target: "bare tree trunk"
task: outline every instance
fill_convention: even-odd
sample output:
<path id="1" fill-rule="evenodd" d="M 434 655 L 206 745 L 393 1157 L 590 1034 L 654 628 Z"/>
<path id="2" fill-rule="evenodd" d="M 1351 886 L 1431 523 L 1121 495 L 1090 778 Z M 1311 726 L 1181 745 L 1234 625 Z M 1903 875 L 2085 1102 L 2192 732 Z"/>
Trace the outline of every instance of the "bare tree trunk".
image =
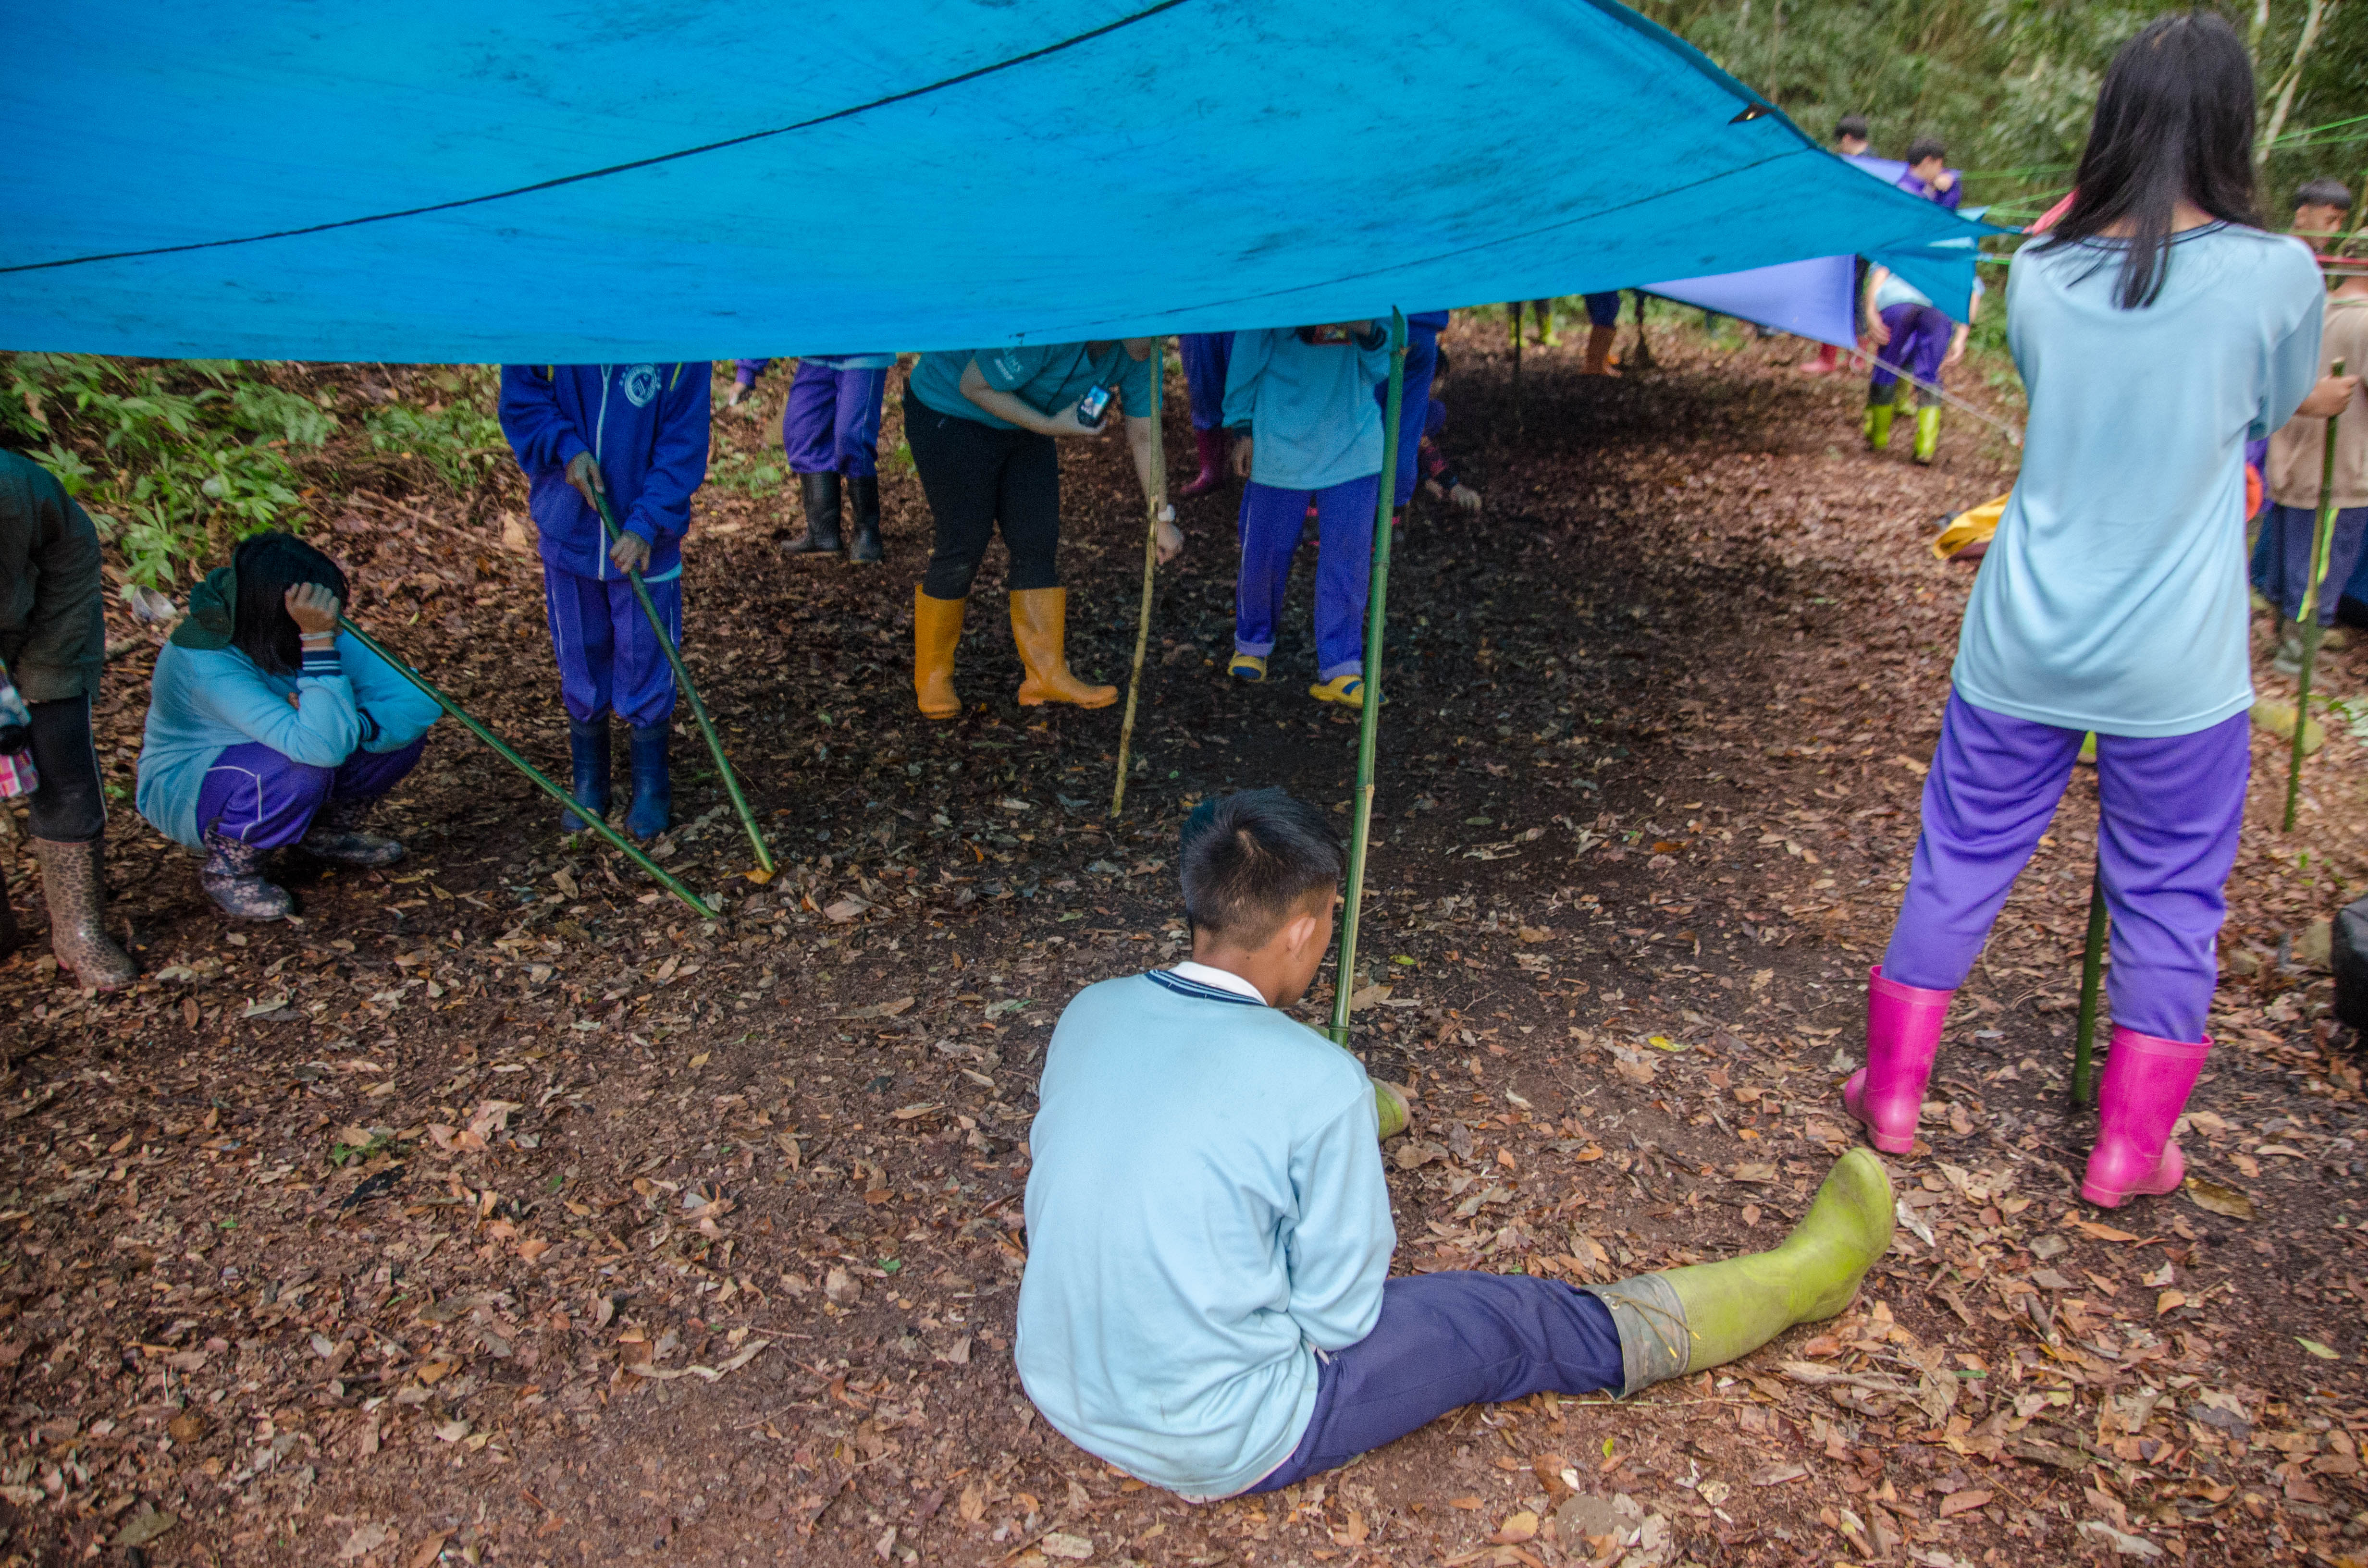
<path id="1" fill-rule="evenodd" d="M 2276 104 L 2255 149 L 2256 166 L 2265 164 L 2269 152 L 2282 133 L 2288 118 L 2308 53 L 2317 41 L 2326 17 L 2340 0 L 2310 0 L 2294 56 L 2276 91 Z"/>

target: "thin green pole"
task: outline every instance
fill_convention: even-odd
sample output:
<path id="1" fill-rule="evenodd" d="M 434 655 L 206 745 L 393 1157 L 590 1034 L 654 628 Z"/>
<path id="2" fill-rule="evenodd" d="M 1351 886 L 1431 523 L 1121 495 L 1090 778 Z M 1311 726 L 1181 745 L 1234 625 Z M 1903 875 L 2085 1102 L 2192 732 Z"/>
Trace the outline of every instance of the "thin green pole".
<path id="1" fill-rule="evenodd" d="M 1393 309 L 1390 331 L 1390 366 L 1384 411 L 1383 455 L 1376 508 L 1362 669 L 1363 685 L 1351 835 L 1330 1035 L 1336 1044 L 1348 1046 L 1360 907 L 1373 802 L 1386 599 L 1406 350 L 1406 324 L 1403 312 Z"/>
<path id="2" fill-rule="evenodd" d="M 714 920 L 718 915 L 691 891 L 620 834 L 597 812 L 575 801 L 443 692 L 375 641 L 349 619 L 340 617 L 342 629 L 422 693 L 435 701 L 457 721 L 546 793 L 568 808 L 673 894 L 689 905 L 702 920 Z"/>
<path id="3" fill-rule="evenodd" d="M 1121 812 L 1127 780 L 1131 742 L 1152 619 L 1160 516 L 1166 499 L 1162 404 L 1165 368 L 1165 337 L 1155 339 L 1152 351 L 1150 413 L 1151 466 L 1155 484 L 1146 504 L 1148 514 L 1138 632 L 1117 756 L 1117 767 L 1110 814 L 1114 823 Z"/>
<path id="4" fill-rule="evenodd" d="M 669 663 L 716 763 L 730 799 L 743 823 L 767 881 L 775 872 L 775 864 L 720 739 L 683 660 L 652 599 L 640 572 L 629 570 L 626 574 Z M 622 534 L 612 509 L 603 482 L 594 488 L 595 502 L 611 546 Z"/>
<path id="5" fill-rule="evenodd" d="M 2092 879 L 2092 891 L 2084 952 L 2070 1091 L 2071 1104 L 2076 1110 L 2093 1107 L 2096 1097 L 2092 1053 L 2098 1017 L 2101 974 L 2109 934 L 2109 911 L 2100 873 Z"/>
<path id="6" fill-rule="evenodd" d="M 2322 636 L 2317 608 L 2321 582 L 2328 565 L 2335 516 L 2334 491 L 2339 414 L 2328 416 L 2325 435 L 2321 494 L 2316 520 L 2310 573 L 2303 600 L 2300 631 L 2302 646 L 2294 735 L 2282 831 L 2291 833 L 2295 825 L 2307 731 L 2309 700 L 2317 655 Z M 2345 360 L 2337 359 L 2329 374 L 2340 377 L 2345 373 Z"/>

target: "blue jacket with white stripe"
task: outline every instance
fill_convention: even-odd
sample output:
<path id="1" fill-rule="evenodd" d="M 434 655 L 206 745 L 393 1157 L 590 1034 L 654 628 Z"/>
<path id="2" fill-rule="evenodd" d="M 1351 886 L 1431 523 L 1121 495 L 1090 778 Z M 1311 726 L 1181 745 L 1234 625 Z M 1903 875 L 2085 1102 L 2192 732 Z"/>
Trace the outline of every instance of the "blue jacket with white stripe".
<path id="1" fill-rule="evenodd" d="M 698 363 L 620 365 L 505 365 L 501 371 L 500 424 L 529 483 L 529 506 L 545 562 L 581 576 L 606 580 L 622 575 L 610 561 L 600 518 L 566 480 L 566 467 L 577 452 L 589 451 L 598 463 L 621 526 L 647 541 L 652 551 L 644 578 L 662 581 L 680 573 L 680 541 L 689 528 L 691 497 L 705 479 L 710 440 L 710 367 Z"/>

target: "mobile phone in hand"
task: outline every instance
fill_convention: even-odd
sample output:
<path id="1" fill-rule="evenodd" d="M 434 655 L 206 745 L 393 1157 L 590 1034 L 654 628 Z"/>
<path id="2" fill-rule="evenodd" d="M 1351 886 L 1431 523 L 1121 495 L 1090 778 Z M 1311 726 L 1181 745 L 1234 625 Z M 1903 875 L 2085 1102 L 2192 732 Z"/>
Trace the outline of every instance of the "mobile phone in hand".
<path id="1" fill-rule="evenodd" d="M 1113 399 L 1113 388 L 1098 384 L 1088 388 L 1079 399 L 1076 407 L 1076 417 L 1080 425 L 1092 427 L 1100 424 Z"/>

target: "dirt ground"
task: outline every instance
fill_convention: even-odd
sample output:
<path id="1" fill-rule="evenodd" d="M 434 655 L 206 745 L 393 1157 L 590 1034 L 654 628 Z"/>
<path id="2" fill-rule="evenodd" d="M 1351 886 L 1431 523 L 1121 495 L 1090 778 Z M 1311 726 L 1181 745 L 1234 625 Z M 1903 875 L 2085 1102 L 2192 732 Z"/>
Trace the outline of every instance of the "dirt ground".
<path id="1" fill-rule="evenodd" d="M 1120 712 L 1019 709 L 996 558 L 979 585 L 959 671 L 963 718 L 922 723 L 909 698 L 909 607 L 928 530 L 908 463 L 887 462 L 888 563 L 870 569 L 780 557 L 788 495 L 750 492 L 785 381 L 776 368 L 755 410 L 718 414 L 718 465 L 688 558 L 689 653 L 783 862 L 767 887 L 688 732 L 667 863 L 731 906 L 703 925 L 605 850 L 561 838 L 549 803 L 449 724 L 389 811 L 414 853 L 391 873 L 295 873 L 302 920 L 238 930 L 213 917 L 188 859 L 128 808 L 153 633 L 121 622 L 100 735 L 118 801 L 110 881 L 147 976 L 111 999 L 66 989 L 39 944 L 0 968 L 11 1068 L 0 1089 L 0 1563 L 1748 1563 L 2336 1562 L 2368 1555 L 2361 1464 L 2368 1174 L 2354 1042 L 2329 1019 L 2322 920 L 2368 885 L 2367 752 L 2341 724 L 2310 768 L 2300 830 L 2275 831 L 2283 761 L 2266 740 L 2235 885 L 2213 1056 L 2184 1139 L 2198 1188 L 2105 1214 L 2076 1199 L 2089 1133 L 2065 1088 L 2093 846 L 2094 785 L 2084 772 L 1955 1010 L 1917 1155 L 1893 1164 L 1913 1221 L 1848 1314 L 1628 1404 L 1576 1397 L 1465 1410 L 1338 1473 L 1259 1499 L 1190 1507 L 1094 1461 L 1034 1418 L 1009 1362 L 1033 1080 L 1052 1021 L 1077 987 L 1183 953 L 1172 863 L 1181 813 L 1207 791 L 1279 782 L 1346 812 L 1356 727 L 1310 701 L 1305 571 L 1269 686 L 1228 687 L 1234 492 L 1183 504 L 1190 554 L 1163 574 L 1127 812 L 1107 815 Z M 1581 378 L 1575 348 L 1524 355 L 1518 402 L 1501 338 L 1459 322 L 1445 441 L 1488 504 L 1477 518 L 1419 504 L 1397 547 L 1359 1043 L 1374 1072 L 1415 1085 L 1416 1128 L 1391 1149 L 1402 1270 L 1485 1267 L 1598 1279 L 1773 1244 L 1852 1132 L 1835 1091 L 1861 1048 L 1860 999 L 1903 883 L 1968 574 L 1925 551 L 1935 518 L 2005 488 L 2012 452 L 1959 417 L 1934 468 L 1859 449 L 1854 384 L 1793 374 L 1800 346 L 1709 336 L 1670 313 L 1624 380 Z M 554 769 L 564 736 L 516 488 L 462 501 L 359 477 L 315 503 L 358 585 L 357 618 Z M 1115 442 L 1065 458 L 1073 663 L 1122 680 L 1134 627 L 1140 517 Z M 383 367 L 286 372 L 353 400 L 425 385 Z M 18 907 L 38 909 L 28 856 L 7 852 Z M 2325 679 L 2358 693 L 2368 657 L 2345 653 Z"/>

